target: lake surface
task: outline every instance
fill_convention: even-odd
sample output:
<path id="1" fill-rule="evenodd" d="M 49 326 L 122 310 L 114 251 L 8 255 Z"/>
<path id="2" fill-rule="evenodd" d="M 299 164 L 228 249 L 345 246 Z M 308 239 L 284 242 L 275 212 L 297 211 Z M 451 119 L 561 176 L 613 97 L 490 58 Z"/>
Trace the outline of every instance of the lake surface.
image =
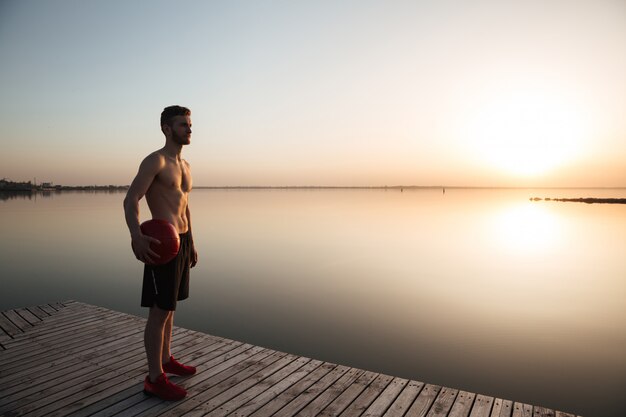
<path id="1" fill-rule="evenodd" d="M 528 201 L 532 197 L 626 197 L 626 190 L 586 190 L 454 189 L 380 190 L 196 190 L 190 196 L 193 230 L 200 261 L 192 271 L 190 299 L 179 303 L 175 324 L 200 331 L 323 360 L 590 416 L 623 417 L 626 413 L 626 205 L 611 205 Z M 143 316 L 147 311 L 139 307 L 143 266 L 133 256 L 121 206 L 125 193 L 66 192 L 45 194 L 2 195 L 0 201 L 0 272 L 2 279 L 0 310 L 71 299 Z M 149 219 L 147 205 L 142 201 L 141 220 Z"/>

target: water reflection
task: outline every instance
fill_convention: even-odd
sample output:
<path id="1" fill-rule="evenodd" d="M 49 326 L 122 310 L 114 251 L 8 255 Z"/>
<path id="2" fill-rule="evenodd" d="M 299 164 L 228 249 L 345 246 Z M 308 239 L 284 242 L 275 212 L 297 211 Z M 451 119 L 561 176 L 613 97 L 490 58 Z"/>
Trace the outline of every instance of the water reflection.
<path id="1" fill-rule="evenodd" d="M 615 232 L 626 228 L 626 207 L 542 204 L 528 202 L 535 190 L 501 190 L 413 190 L 194 190 L 190 197 L 199 262 L 192 272 L 191 295 L 176 314 L 179 325 L 276 349 L 434 383 L 570 411 L 589 416 L 622 416 L 621 389 L 626 383 L 626 329 L 625 234 Z M 136 314 L 146 313 L 139 306 L 141 266 L 133 257 L 121 205 L 125 192 L 65 192 L 36 201 L 18 197 L 0 204 L 0 227 L 11 238 L 0 247 L 0 275 L 12 278 L 3 282 L 2 309 L 71 298 Z M 143 221 L 150 215 L 143 200 L 140 207 Z"/>
<path id="2" fill-rule="evenodd" d="M 0 201 L 6 201 L 16 199 L 30 200 L 36 197 L 36 193 L 29 191 L 0 191 Z"/>
<path id="3" fill-rule="evenodd" d="M 128 191 L 125 189 L 113 188 L 109 189 L 103 188 L 105 189 L 67 190 L 44 190 L 22 191 L 12 191 L 0 190 L 0 201 L 6 201 L 15 199 L 28 200 L 36 200 L 39 198 L 54 198 L 55 196 L 77 194 L 124 194 Z"/>

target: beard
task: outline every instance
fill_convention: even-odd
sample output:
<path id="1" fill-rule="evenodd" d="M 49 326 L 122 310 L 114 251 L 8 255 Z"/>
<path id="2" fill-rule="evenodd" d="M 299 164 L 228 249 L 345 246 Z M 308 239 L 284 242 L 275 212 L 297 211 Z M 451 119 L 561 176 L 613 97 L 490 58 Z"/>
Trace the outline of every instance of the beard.
<path id="1" fill-rule="evenodd" d="M 184 135 L 177 135 L 176 133 L 172 133 L 172 138 L 174 142 L 178 144 L 185 145 L 190 144 L 190 136 Z"/>

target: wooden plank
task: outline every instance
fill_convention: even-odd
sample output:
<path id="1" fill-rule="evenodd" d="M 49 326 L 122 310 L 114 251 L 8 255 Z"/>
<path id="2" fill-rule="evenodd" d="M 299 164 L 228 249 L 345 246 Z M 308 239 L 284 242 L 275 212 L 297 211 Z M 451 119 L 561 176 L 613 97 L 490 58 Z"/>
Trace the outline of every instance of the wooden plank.
<path id="1" fill-rule="evenodd" d="M 555 413 L 554 410 L 543 407 L 537 406 L 535 406 L 533 412 L 533 416 L 536 417 L 555 417 Z"/>
<path id="2" fill-rule="evenodd" d="M 35 415 L 50 417 L 57 416 L 64 416 L 70 411 L 76 408 L 82 408 L 83 402 L 104 389 L 114 386 L 128 379 L 128 375 L 123 376 L 115 375 L 115 373 L 110 372 L 106 373 L 92 374 L 96 378 L 81 379 L 78 385 L 66 388 L 66 390 L 47 396 L 29 404 L 25 407 L 28 412 L 34 407 L 36 410 Z M 142 367 L 139 369 L 134 369 L 134 377 L 137 381 L 141 381 L 141 376 L 146 373 Z"/>
<path id="3" fill-rule="evenodd" d="M 135 340 L 126 344 L 126 347 L 120 346 L 115 354 L 107 355 L 105 351 L 97 357 L 88 357 L 87 361 L 101 367 L 113 370 L 120 374 L 124 374 L 136 361 L 145 362 L 146 358 L 143 340 L 143 335 L 138 335 Z M 179 359 L 186 360 L 186 352 L 194 352 L 202 346 L 204 346 L 203 342 L 187 332 L 173 333 L 172 338 L 172 349 L 177 349 L 177 354 L 180 355 Z M 213 342 L 205 342 L 212 346 Z"/>
<path id="4" fill-rule="evenodd" d="M 142 383 L 142 379 L 132 379 L 130 378 L 123 382 L 100 392 L 99 395 L 90 398 L 90 404 L 83 402 L 85 406 L 71 415 L 75 417 L 95 416 L 110 416 L 127 409 L 145 400 L 146 398 L 142 391 L 143 387 Z M 200 372 L 204 372 L 204 362 L 197 362 L 194 358 L 200 358 L 206 361 L 213 359 L 242 346 L 240 342 L 229 344 L 222 342 L 215 342 L 211 340 L 204 340 L 188 351 L 181 351 L 180 357 L 181 361 L 191 363 L 198 366 Z M 173 344 L 173 346 L 178 352 L 181 347 Z M 190 336 L 198 338 L 195 334 Z"/>
<path id="5" fill-rule="evenodd" d="M 61 321 L 55 321 L 58 317 L 51 317 L 46 320 L 46 325 L 31 328 L 25 333 L 18 335 L 9 347 L 12 350 L 16 350 L 23 346 L 29 346 L 33 341 L 33 339 L 42 341 L 52 337 L 57 339 L 67 330 L 81 324 L 92 323 L 101 323 L 104 318 L 122 317 L 121 313 L 100 313 L 86 314 L 84 311 L 76 314 L 75 319 L 68 319 L 62 318 Z"/>
<path id="6" fill-rule="evenodd" d="M 272 415 L 278 417 L 289 417 L 294 415 L 334 383 L 349 370 L 349 367 L 338 365 L 336 367 L 294 398 Z"/>
<path id="7" fill-rule="evenodd" d="M 8 335 L 9 334 L 4 333 L 4 331 L 0 329 L 0 349 L 1 347 L 2 351 L 5 351 L 6 349 L 3 343 L 5 343 L 13 339 Z"/>
<path id="8" fill-rule="evenodd" d="M 84 342 L 90 337 L 96 337 L 99 331 L 107 330 L 106 328 L 98 327 L 94 325 L 86 325 L 83 327 L 77 327 L 67 332 L 62 332 L 55 336 L 51 336 L 42 340 L 35 337 L 29 338 L 28 343 L 22 343 L 17 347 L 13 345 L 8 346 L 8 352 L 2 360 L 2 363 L 11 362 L 13 357 L 19 357 L 24 358 L 25 353 L 29 356 L 36 356 L 43 352 L 47 351 L 51 347 L 58 347 L 78 342 L 77 337 L 82 337 Z"/>
<path id="9" fill-rule="evenodd" d="M 474 405 L 471 412 L 470 417 L 487 417 L 490 415 L 492 406 L 494 401 L 493 397 L 482 395 L 477 395 L 475 401 Z"/>
<path id="10" fill-rule="evenodd" d="M 456 400 L 453 405 L 451 409 L 448 417 L 468 417 L 471 411 L 476 395 L 476 394 L 464 391 L 459 391 Z"/>
<path id="11" fill-rule="evenodd" d="M 297 397 L 318 381 L 330 373 L 334 369 L 336 368 L 336 365 L 328 363 L 324 363 L 318 367 L 294 384 L 253 412 L 250 416 L 257 417 L 270 416 Z"/>
<path id="12" fill-rule="evenodd" d="M 106 400 L 111 397 L 115 397 L 121 394 L 121 398 L 127 398 L 137 394 L 144 400 L 145 396 L 142 391 L 143 385 L 143 378 L 146 374 L 145 354 L 141 354 L 142 361 L 135 361 L 133 367 L 125 366 L 124 370 L 128 372 L 121 373 L 115 377 L 117 382 L 114 384 L 109 384 L 103 389 L 93 389 L 93 391 L 89 396 L 77 399 L 76 396 L 69 401 L 66 399 L 67 404 L 61 408 L 52 412 L 48 412 L 47 417 L 65 416 L 72 412 L 72 414 L 85 415 L 92 415 L 95 410 L 101 410 L 106 407 Z M 185 358 L 185 356 L 203 348 L 202 344 L 191 346 L 185 349 L 182 345 L 174 345 L 172 346 L 181 352 L 181 358 Z M 117 401 L 112 404 L 117 404 L 122 401 Z M 132 387 L 131 392 L 129 392 L 129 387 Z M 194 335 L 189 335 L 192 339 Z M 105 404 L 102 403 L 104 399 Z"/>
<path id="13" fill-rule="evenodd" d="M 391 382 L 367 410 L 363 413 L 362 417 L 375 417 L 382 416 L 404 388 L 409 381 L 407 379 L 396 377 Z"/>
<path id="14" fill-rule="evenodd" d="M 419 393 L 424 387 L 424 383 L 416 381 L 409 381 L 409 382 L 402 391 L 396 399 L 387 410 L 384 415 L 384 417 L 400 417 L 404 416 L 406 412 L 409 408 Z"/>
<path id="15" fill-rule="evenodd" d="M 230 353 L 221 358 L 216 358 L 209 363 L 211 367 L 209 369 L 185 379 L 184 387 L 188 390 L 188 394 L 189 398 L 193 398 L 196 394 L 207 390 L 250 366 L 261 359 L 270 355 L 271 351 L 263 348 L 246 344 L 235 350 L 237 354 L 232 357 Z M 164 413 L 169 416 L 173 413 L 174 408 L 180 406 L 180 403 L 165 403 L 155 398 L 151 397 L 132 407 L 125 412 L 128 414 L 142 416 L 154 416 Z"/>
<path id="16" fill-rule="evenodd" d="M 179 416 L 186 414 L 194 409 L 198 406 L 205 406 L 208 411 L 220 405 L 222 400 L 225 401 L 229 398 L 220 398 L 219 396 L 237 385 L 244 380 L 270 365 L 286 355 L 285 353 L 268 350 L 264 350 L 259 352 L 255 355 L 243 361 L 234 367 L 226 370 L 205 381 L 203 386 L 199 389 L 196 387 L 191 387 L 188 391 L 193 401 L 179 403 L 167 411 L 167 416 Z M 204 414 L 204 410 L 200 414 Z"/>
<path id="17" fill-rule="evenodd" d="M 60 358 L 51 358 L 55 360 L 43 360 L 29 363 L 29 367 L 22 369 L 16 369 L 13 373 L 9 374 L 2 372 L 0 379 L 0 386 L 2 386 L 4 390 L 11 386 L 28 381 L 35 382 L 38 377 L 47 375 L 45 374 L 58 367 L 64 367 L 64 364 L 73 360 L 71 356 L 60 356 Z"/>
<path id="18" fill-rule="evenodd" d="M 512 401 L 499 399 L 495 399 L 493 408 L 490 417 L 511 417 L 512 411 Z"/>
<path id="19" fill-rule="evenodd" d="M 431 384 L 426 384 L 417 397 L 409 409 L 406 414 L 407 417 L 412 417 L 416 416 L 421 417 L 425 416 L 428 411 L 432 405 L 437 396 L 441 390 L 442 386 Z"/>
<path id="20" fill-rule="evenodd" d="M 17 367 L 20 368 L 24 362 L 42 357 L 40 355 L 48 356 L 53 355 L 55 351 L 64 351 L 65 353 L 78 352 L 85 349 L 85 347 L 99 341 L 103 344 L 111 341 L 115 341 L 119 338 L 137 331 L 142 331 L 135 326 L 133 328 L 125 323 L 120 323 L 109 328 L 104 328 L 90 327 L 88 330 L 80 329 L 75 330 L 73 334 L 66 335 L 57 342 L 52 341 L 43 343 L 36 343 L 40 347 L 29 350 L 20 351 L 8 350 L 2 359 L 3 366 L 7 371 Z M 20 357 L 22 363 L 15 361 L 15 357 Z"/>
<path id="21" fill-rule="evenodd" d="M 43 398 L 33 402 L 29 402 L 22 410 L 31 411 L 35 409 L 37 414 L 49 416 L 64 415 L 70 410 L 82 408 L 84 404 L 94 398 L 95 394 L 109 387 L 114 386 L 130 378 L 134 378 L 140 380 L 139 376 L 145 373 L 145 361 L 141 362 L 136 362 L 129 371 L 125 369 L 127 372 L 119 376 L 105 369 L 101 370 L 105 373 L 99 374 L 91 374 L 89 378 L 73 378 L 70 382 L 72 385 L 60 391 L 56 389 L 44 390 Z M 67 396 L 68 392 L 72 395 Z"/>
<path id="22" fill-rule="evenodd" d="M 123 337 L 112 338 L 110 342 L 98 345 L 94 344 L 89 348 L 84 347 L 75 353 L 76 357 L 102 367 L 110 367 L 114 369 L 120 368 L 125 365 L 124 360 L 128 353 L 136 350 L 140 351 L 145 351 L 144 344 L 144 331 L 141 329 L 137 329 Z M 188 331 L 172 331 L 172 342 L 185 342 L 189 340 L 193 340 L 194 336 Z"/>
<path id="23" fill-rule="evenodd" d="M 31 378 L 23 378 L 21 384 L 15 384 L 12 386 L 4 386 L 0 399 L 0 405 L 5 404 L 35 393 L 39 390 L 54 387 L 63 379 L 75 379 L 88 372 L 88 368 L 85 363 L 96 366 L 99 369 L 104 368 L 93 363 L 82 360 L 77 361 L 75 357 L 70 362 L 56 367 L 56 372 L 49 372 L 44 375 L 36 375 L 37 379 L 37 384 L 33 384 L 34 380 Z M 108 358 L 114 357 L 116 366 L 118 364 L 118 371 L 122 370 L 126 371 L 131 364 L 145 362 L 145 353 L 142 344 L 139 339 L 137 346 L 134 350 L 128 350 L 122 355 L 114 355 L 113 352 L 107 349 L 102 349 L 100 353 Z M 131 356 L 128 363 L 123 361 L 127 356 Z M 182 331 L 178 330 L 172 334 L 176 335 Z M 186 337 L 191 338 L 191 335 L 185 335 Z M 112 370 L 117 370 L 114 368 L 106 368 Z M 182 341 L 187 340 L 183 336 Z"/>
<path id="24" fill-rule="evenodd" d="M 47 334 L 54 333 L 61 329 L 69 327 L 74 324 L 88 321 L 92 321 L 97 318 L 112 317 L 124 317 L 129 320 L 138 320 L 140 319 L 123 313 L 107 310 L 91 310 L 82 309 L 78 310 L 75 310 L 60 312 L 45 319 L 46 323 L 46 326 L 40 326 L 33 329 L 29 329 L 29 335 L 36 336 L 43 336 Z"/>
<path id="25" fill-rule="evenodd" d="M 55 372 L 49 372 L 42 377 L 38 377 L 35 379 L 27 379 L 25 383 L 15 385 L 10 388 L 3 390 L 5 395 L 13 394 L 11 400 L 15 400 L 34 393 L 38 390 L 55 386 L 60 382 L 70 378 L 76 378 L 87 372 L 84 361 L 78 363 L 74 360 L 67 367 L 61 366 L 57 366 L 52 370 Z M 133 363 L 141 363 L 145 362 L 145 354 L 139 350 L 133 352 L 134 356 Z M 98 369 L 104 369 L 93 364 L 88 364 Z M 1 398 L 0 403 L 6 401 L 5 398 Z"/>
<path id="26" fill-rule="evenodd" d="M 28 323 L 32 326 L 33 326 L 40 323 L 41 319 L 40 318 L 36 316 L 26 308 L 21 308 L 13 310 Z"/>
<path id="27" fill-rule="evenodd" d="M 320 417 L 325 416 L 336 416 L 343 412 L 366 388 L 379 374 L 374 372 L 366 371 L 360 374 L 353 384 L 352 384 L 346 389 L 335 399 L 323 409 L 319 415 Z"/>
<path id="28" fill-rule="evenodd" d="M 207 369 L 190 377 L 185 379 L 183 386 L 188 392 L 188 400 L 194 398 L 197 394 L 213 387 L 248 367 L 254 363 L 270 355 L 272 351 L 255 346 L 245 344 L 233 350 L 232 353 L 226 354 L 207 362 Z M 182 407 L 183 411 L 194 407 L 198 405 L 198 401 L 191 401 L 192 404 L 175 403 L 163 402 L 153 397 L 149 397 L 126 410 L 124 415 L 153 416 L 163 414 L 168 416 L 175 415 L 177 408 Z"/>
<path id="29" fill-rule="evenodd" d="M 241 406 L 234 410 L 232 414 L 235 417 L 246 417 L 276 398 L 296 384 L 310 376 L 317 369 L 322 365 L 322 362 L 317 360 L 310 360 L 300 369 L 274 384 L 260 394 Z M 304 360 L 308 358 L 300 358 Z"/>
<path id="30" fill-rule="evenodd" d="M 17 326 L 7 317 L 2 313 L 0 313 L 0 326 L 2 330 L 3 331 L 8 335 L 11 337 L 16 337 L 14 336 L 20 333 L 23 333 L 22 329 L 21 329 Z"/>
<path id="31" fill-rule="evenodd" d="M 169 415 L 176 416 L 184 415 L 187 417 L 200 417 L 217 409 L 223 404 L 245 391 L 248 388 L 282 368 L 294 360 L 295 356 L 275 351 L 273 353 L 225 381 L 193 397 L 194 401 L 201 402 L 197 407 L 186 407 L 187 404 L 182 404 L 174 409 L 170 411 Z M 193 404 L 190 400 L 188 404 Z"/>
<path id="32" fill-rule="evenodd" d="M 25 320 L 14 310 L 8 310 L 1 313 L 8 319 L 17 327 L 23 332 L 27 329 L 28 329 L 33 326 Z"/>
<path id="33" fill-rule="evenodd" d="M 50 306 L 46 304 L 42 305 L 36 306 L 40 309 L 45 312 L 50 316 L 51 316 L 57 312 L 58 311 L 54 309 Z"/>
<path id="34" fill-rule="evenodd" d="M 123 390 L 115 390 L 115 388 L 121 386 L 111 387 L 102 392 L 102 398 L 68 415 L 72 417 L 108 417 L 116 415 L 130 415 L 125 413 L 129 408 L 145 400 L 146 396 L 143 392 L 143 381 L 138 380 L 127 380 L 122 384 Z M 111 394 L 114 389 L 115 391 Z"/>
<path id="35" fill-rule="evenodd" d="M 143 378 L 129 378 L 120 383 L 110 387 L 89 398 L 88 401 L 80 402 L 81 408 L 66 415 L 74 417 L 86 417 L 84 416 L 97 417 L 119 415 L 132 406 L 146 399 L 146 395 L 143 392 Z"/>
<path id="36" fill-rule="evenodd" d="M 116 312 L 114 313 L 125 314 L 114 310 L 107 309 L 103 307 L 83 305 L 79 304 L 74 305 L 57 310 L 53 308 L 49 305 L 42 305 L 37 307 L 44 310 L 50 314 L 50 319 L 55 320 L 61 318 L 75 315 L 78 313 L 88 313 L 86 314 L 109 312 L 109 313 Z"/>
<path id="37" fill-rule="evenodd" d="M 53 308 L 58 311 L 64 309 L 66 306 L 63 304 L 59 302 L 48 303 Z"/>
<path id="38" fill-rule="evenodd" d="M 29 311 L 29 312 L 35 316 L 41 321 L 45 318 L 49 318 L 47 317 L 51 316 L 37 306 L 33 306 L 25 308 Z"/>
<path id="39" fill-rule="evenodd" d="M 10 350 L 2 357 L 2 363 L 5 364 L 4 369 L 7 370 L 11 368 L 11 362 L 15 362 L 14 358 L 20 358 L 19 364 L 23 367 L 27 362 L 40 359 L 47 356 L 55 355 L 55 352 L 62 351 L 66 353 L 85 346 L 91 346 L 98 341 L 103 344 L 109 339 L 118 337 L 122 334 L 130 331 L 138 332 L 143 330 L 137 326 L 118 327 L 113 327 L 108 330 L 93 326 L 87 332 L 77 332 L 73 335 L 67 335 L 59 336 L 59 340 L 56 343 L 53 341 L 42 343 L 32 340 L 30 349 L 25 348 L 20 350 Z"/>
<path id="40" fill-rule="evenodd" d="M 573 414 L 563 412 L 557 410 L 556 413 L 556 417 L 577 417 Z"/>
<path id="41" fill-rule="evenodd" d="M 211 417 L 224 417 L 234 411 L 240 409 L 242 405 L 246 404 L 254 399 L 254 402 L 258 404 L 260 395 L 283 381 L 289 376 L 299 369 L 303 369 L 303 366 L 310 362 L 311 359 L 289 355 L 290 362 L 285 366 L 279 370 L 233 398 L 221 405 L 218 409 L 211 411 Z M 257 405 L 260 407 L 263 403 Z"/>
<path id="42" fill-rule="evenodd" d="M 66 317 L 73 315 L 78 315 L 82 312 L 77 312 L 73 310 L 67 310 L 63 311 L 58 311 L 44 319 L 47 323 L 47 326 L 42 327 L 38 327 L 34 329 L 29 330 L 35 333 L 40 331 L 48 329 L 54 322 L 66 320 Z M 56 310 L 51 310 L 54 311 Z"/>
<path id="43" fill-rule="evenodd" d="M 107 372 L 88 364 L 83 365 L 89 370 L 84 376 L 74 379 L 60 381 L 51 388 L 42 389 L 23 397 L 5 404 L 0 404 L 0 413 L 17 412 L 19 409 L 19 414 L 25 414 L 46 406 L 52 403 L 61 403 L 61 399 L 77 392 L 81 392 L 90 381 L 98 381 L 98 377 L 104 376 Z"/>
<path id="44" fill-rule="evenodd" d="M 80 375 L 84 370 L 84 363 L 91 363 L 84 360 L 77 360 L 78 356 L 71 356 L 72 360 L 67 363 L 63 363 L 56 367 L 56 372 L 48 373 L 44 375 L 36 374 L 38 384 L 32 386 L 33 378 L 28 376 L 21 378 L 15 386 L 15 380 L 11 380 L 3 386 L 3 390 L 2 395 L 5 396 L 10 393 L 17 392 L 14 396 L 21 397 L 31 393 L 35 389 L 42 389 L 56 382 L 53 380 L 58 377 L 62 377 L 66 379 Z M 142 337 L 137 339 L 137 348 L 130 353 L 143 358 L 144 355 L 142 344 Z M 101 354 L 110 358 L 112 354 L 111 350 L 106 348 L 106 346 L 101 346 Z M 119 361 L 124 357 L 116 355 L 115 360 Z M 175 335 L 182 332 L 178 329 L 172 333 Z M 4 398 L 0 403 L 8 401 Z M 24 385 L 20 387 L 20 381 Z M 133 362 L 138 361 L 135 358 Z"/>
<path id="45" fill-rule="evenodd" d="M 50 349 L 48 354 L 39 356 L 34 359 L 27 362 L 22 361 L 23 365 L 21 368 L 15 368 L 10 372 L 3 372 L 3 376 L 0 379 L 0 387 L 3 384 L 8 384 L 22 377 L 35 373 L 42 375 L 48 371 L 53 369 L 57 366 L 66 366 L 64 363 L 73 361 L 75 357 L 62 349 Z M 89 351 L 84 355 L 95 354 L 117 347 L 114 345 L 105 345 L 99 340 L 95 340 L 91 343 L 82 347 Z M 143 332 L 139 330 L 132 334 L 125 337 L 135 338 L 139 344 L 143 339 Z M 117 341 L 126 345 L 126 340 L 122 339 Z M 80 353 L 75 354 L 78 358 L 82 357 Z M 90 360 L 87 356 L 86 360 Z"/>
<path id="46" fill-rule="evenodd" d="M 117 369 L 122 372 L 128 361 L 133 359 L 126 359 L 128 350 L 139 350 L 142 355 L 145 354 L 143 332 L 133 336 L 134 340 L 128 340 L 128 338 L 117 343 L 104 347 L 96 355 L 94 350 L 79 354 L 81 358 L 102 367 L 106 367 L 112 369 Z M 172 350 L 178 359 L 195 361 L 196 357 L 207 353 L 224 344 L 211 339 L 200 338 L 189 330 L 177 328 L 177 332 L 172 331 Z M 202 345 L 211 348 L 201 352 L 196 352 Z M 188 357 L 187 353 L 193 353 L 192 357 Z"/>
<path id="47" fill-rule="evenodd" d="M 356 381 L 364 372 L 362 369 L 351 368 L 318 396 L 298 412 L 298 417 L 313 417 L 317 414 L 334 400 Z"/>
<path id="48" fill-rule="evenodd" d="M 106 372 L 96 366 L 84 362 L 75 364 L 77 365 L 69 370 L 67 374 L 57 378 L 45 381 L 40 381 L 36 384 L 31 383 L 23 385 L 19 385 L 10 390 L 3 392 L 3 396 L 0 400 L 0 410 L 11 410 L 22 407 L 33 401 L 40 399 L 40 397 L 63 391 L 70 386 L 70 381 L 73 383 L 78 383 L 83 380 L 89 379 Z"/>
<path id="49" fill-rule="evenodd" d="M 428 412 L 427 417 L 446 417 L 451 409 L 454 402 L 455 402 L 458 392 L 458 390 L 443 387 L 435 400 L 432 406 Z"/>
<path id="50" fill-rule="evenodd" d="M 522 403 L 515 402 L 513 408 L 513 414 L 512 412 L 513 417 L 532 417 L 532 405 L 530 405 Z"/>
<path id="51" fill-rule="evenodd" d="M 79 304 L 66 307 L 61 307 L 55 303 L 51 303 L 47 304 L 39 305 L 37 307 L 42 310 L 49 314 L 50 317 L 54 317 L 61 316 L 68 314 L 72 314 L 78 311 L 85 310 L 85 307 L 78 305 Z M 100 307 L 93 307 L 88 310 L 95 310 L 102 311 L 107 309 Z"/>
<path id="52" fill-rule="evenodd" d="M 342 417 L 358 417 L 371 405 L 378 396 L 394 378 L 388 375 L 378 375 L 375 380 L 364 389 L 361 393 L 341 414 Z"/>
<path id="53" fill-rule="evenodd" d="M 87 327 L 91 329 L 112 327 L 120 323 L 134 324 L 138 324 L 139 322 L 123 315 L 124 314 L 106 314 L 89 316 L 85 316 L 81 319 L 67 321 L 61 324 L 55 325 L 47 322 L 45 326 L 41 326 L 31 329 L 23 336 L 21 340 L 16 339 L 10 349 L 17 352 L 21 348 L 30 346 L 34 342 L 39 343 L 43 343 L 54 340 L 63 339 L 68 334 L 70 334 L 77 329 Z"/>

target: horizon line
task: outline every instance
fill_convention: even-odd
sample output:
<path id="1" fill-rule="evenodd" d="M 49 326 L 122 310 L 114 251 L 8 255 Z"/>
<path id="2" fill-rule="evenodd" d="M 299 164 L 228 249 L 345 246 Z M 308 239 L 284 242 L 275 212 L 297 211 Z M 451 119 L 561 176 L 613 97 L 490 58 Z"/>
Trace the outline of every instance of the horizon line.
<path id="1" fill-rule="evenodd" d="M 297 185 L 293 186 L 271 185 L 243 185 L 227 186 L 222 185 L 218 186 L 193 186 L 192 189 L 292 189 L 574 189 L 601 189 L 612 190 L 626 189 L 626 186 L 496 186 L 485 185 L 479 186 L 451 185 L 399 185 L 377 186 L 351 186 L 339 185 L 335 186 L 325 185 Z M 116 185 L 110 184 L 102 185 L 93 184 L 89 185 L 52 185 L 60 190 L 67 188 L 109 188 L 128 189 L 131 185 Z"/>
<path id="2" fill-rule="evenodd" d="M 525 185 L 517 186 L 493 185 L 479 185 L 475 186 L 469 185 L 414 185 L 395 184 L 393 185 L 363 185 L 359 186 L 347 185 L 219 185 L 211 186 L 203 185 L 193 186 L 192 189 L 388 189 L 405 188 L 409 189 L 413 188 L 418 189 L 442 189 L 446 188 L 451 189 L 626 189 L 626 185 L 622 186 L 540 186 Z M 122 185 L 107 184 L 101 185 L 96 184 L 76 185 L 69 185 L 57 184 L 52 187 L 77 188 L 96 187 L 101 188 L 105 187 L 126 188 L 130 187 L 130 184 Z M 15 183 L 27 183 L 31 181 L 25 182 L 14 181 L 4 176 L 2 180 Z M 53 182 L 48 184 L 54 184 Z"/>
<path id="3" fill-rule="evenodd" d="M 358 186 L 336 185 L 258 185 L 214 186 L 194 186 L 193 189 L 396 189 L 401 188 L 412 189 L 410 188 L 419 189 L 626 189 L 626 186 L 501 186 L 493 185 L 479 186 L 457 185 L 372 185 Z"/>

